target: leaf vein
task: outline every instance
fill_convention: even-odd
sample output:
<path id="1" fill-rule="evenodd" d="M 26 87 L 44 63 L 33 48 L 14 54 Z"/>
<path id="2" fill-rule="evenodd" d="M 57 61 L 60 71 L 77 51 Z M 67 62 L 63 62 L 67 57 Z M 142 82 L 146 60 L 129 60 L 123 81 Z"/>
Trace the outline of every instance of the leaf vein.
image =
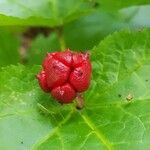
<path id="1" fill-rule="evenodd" d="M 46 136 L 41 139 L 36 143 L 33 145 L 31 149 L 34 150 L 35 150 L 46 141 L 50 138 L 56 133 L 58 133 L 59 128 L 69 120 L 74 112 L 74 109 L 72 109 L 69 114 L 65 117 L 65 119 L 60 122 L 57 127 L 53 128 L 54 129 L 50 131 Z"/>
<path id="2" fill-rule="evenodd" d="M 102 143 L 106 146 L 108 150 L 114 150 L 114 148 L 112 144 L 110 142 L 104 135 L 101 131 L 97 129 L 97 128 L 94 124 L 90 119 L 90 118 L 80 113 L 81 116 L 87 125 L 93 130 L 100 142 L 101 143 Z"/>

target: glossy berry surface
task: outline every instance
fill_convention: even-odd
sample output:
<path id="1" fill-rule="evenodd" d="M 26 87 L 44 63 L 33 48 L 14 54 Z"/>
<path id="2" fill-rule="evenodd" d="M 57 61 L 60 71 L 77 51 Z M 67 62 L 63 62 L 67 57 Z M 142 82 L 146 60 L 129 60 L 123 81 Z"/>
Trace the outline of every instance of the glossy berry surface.
<path id="1" fill-rule="evenodd" d="M 68 49 L 66 51 L 62 52 L 47 53 L 47 54 L 42 64 L 43 69 L 37 76 L 38 81 L 40 86 L 42 90 L 51 94 L 58 102 L 63 103 L 70 103 L 74 100 L 78 93 L 81 93 L 87 90 L 90 84 L 91 76 L 92 69 L 88 53 L 74 52 Z"/>

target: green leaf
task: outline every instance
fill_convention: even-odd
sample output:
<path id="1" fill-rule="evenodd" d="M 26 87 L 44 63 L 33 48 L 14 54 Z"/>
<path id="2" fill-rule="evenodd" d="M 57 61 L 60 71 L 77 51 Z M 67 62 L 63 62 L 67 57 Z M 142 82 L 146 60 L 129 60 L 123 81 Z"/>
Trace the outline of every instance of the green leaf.
<path id="1" fill-rule="evenodd" d="M 126 25 L 124 21 L 117 17 L 117 15 L 113 15 L 104 11 L 96 11 L 90 15 L 86 16 L 84 16 L 68 24 L 64 27 L 64 36 L 66 43 L 67 47 L 74 50 L 89 50 L 93 48 L 93 46 L 97 45 L 99 42 L 101 40 L 107 35 L 115 30 L 117 30 L 120 28 L 125 26 Z"/>
<path id="2" fill-rule="evenodd" d="M 129 22 L 131 25 L 132 26 L 136 27 L 138 26 L 142 28 L 145 27 L 150 27 L 150 21 L 148 17 L 149 16 L 144 14 L 149 14 L 150 12 L 150 5 L 146 5 L 142 6 L 137 6 L 126 8 L 121 10 L 121 14 L 124 16 L 127 21 L 129 17 Z"/>
<path id="3" fill-rule="evenodd" d="M 43 59 L 45 56 L 47 52 L 57 51 L 60 50 L 60 46 L 57 36 L 57 34 L 53 32 L 47 37 L 45 37 L 42 35 L 41 34 L 36 37 L 32 42 L 31 44 L 31 48 L 29 48 L 28 60 L 28 64 L 41 64 Z"/>
<path id="4" fill-rule="evenodd" d="M 115 9 L 115 11 L 120 9 L 123 8 L 133 6 L 150 4 L 150 1 L 148 0 L 124 0 L 126 1 L 120 0 L 116 0 L 118 1 L 112 0 L 96 0 L 97 3 L 102 7 L 99 7 L 110 11 L 114 11 Z"/>
<path id="5" fill-rule="evenodd" d="M 63 4 L 61 0 L 42 0 L 44 1 L 36 0 L 29 1 L 19 0 L 14 0 L 16 1 L 10 0 L 4 0 L 0 2 L 0 25 L 40 25 L 55 26 L 62 25 L 75 19 L 90 12 L 92 9 L 92 5 L 89 4 L 92 3 L 87 1 L 81 0 L 63 0 Z"/>
<path id="6" fill-rule="evenodd" d="M 52 101 L 49 95 L 45 94 L 40 90 L 36 80 L 35 79 L 35 75 L 40 69 L 40 67 L 34 67 L 30 69 L 26 68 L 22 65 L 14 66 L 6 67 L 2 68 L 0 74 L 0 83 L 1 81 L 0 88 L 0 129 L 1 127 L 0 134 L 1 138 L 0 145 L 0 149 L 5 149 L 7 150 L 12 149 L 16 150 L 17 149 L 30 149 L 36 142 L 42 138 L 56 126 L 63 116 L 60 111 L 56 112 L 58 110 L 53 111 L 56 105 L 54 101 Z M 50 105 L 50 110 L 47 110 L 43 105 L 45 104 L 48 108 Z M 8 139 L 10 140 L 8 145 Z"/>
<path id="7" fill-rule="evenodd" d="M 17 64 L 19 61 L 19 41 L 16 36 L 9 32 L 5 30 L 1 29 L 0 30 L 0 66 L 3 66 L 11 64 Z"/>
<path id="8" fill-rule="evenodd" d="M 92 50 L 93 74 L 93 78 L 90 89 L 84 94 L 85 102 L 85 106 L 83 110 L 79 111 L 75 109 L 73 104 L 60 106 L 51 98 L 49 94 L 46 94 L 41 91 L 35 79 L 35 75 L 40 69 L 40 67 L 36 66 L 32 68 L 28 68 L 21 65 L 17 66 L 12 66 L 3 68 L 0 73 L 1 78 L 0 79 L 1 86 L 0 87 L 0 135 L 1 139 L 0 144 L 0 149 L 14 150 L 31 149 L 35 150 L 60 149 L 92 149 L 93 147 L 98 150 L 130 150 L 149 150 L 150 141 L 150 111 L 149 107 L 150 103 L 150 45 L 149 41 L 150 35 L 150 30 L 140 32 L 123 31 L 115 33 L 109 36 L 96 47 Z"/>

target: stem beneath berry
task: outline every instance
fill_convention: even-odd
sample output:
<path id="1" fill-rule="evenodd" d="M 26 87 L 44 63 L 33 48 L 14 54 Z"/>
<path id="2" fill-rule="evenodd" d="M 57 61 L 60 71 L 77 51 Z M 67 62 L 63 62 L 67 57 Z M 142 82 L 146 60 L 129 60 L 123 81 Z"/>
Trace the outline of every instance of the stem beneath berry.
<path id="1" fill-rule="evenodd" d="M 84 103 L 83 96 L 80 94 L 78 94 L 78 95 L 75 101 L 76 101 L 76 108 L 79 110 L 83 109 L 84 105 Z"/>
<path id="2" fill-rule="evenodd" d="M 57 29 L 56 27 L 56 31 L 60 45 L 61 51 L 64 51 L 66 47 L 66 44 L 64 38 L 63 31 L 63 27 L 58 27 Z"/>

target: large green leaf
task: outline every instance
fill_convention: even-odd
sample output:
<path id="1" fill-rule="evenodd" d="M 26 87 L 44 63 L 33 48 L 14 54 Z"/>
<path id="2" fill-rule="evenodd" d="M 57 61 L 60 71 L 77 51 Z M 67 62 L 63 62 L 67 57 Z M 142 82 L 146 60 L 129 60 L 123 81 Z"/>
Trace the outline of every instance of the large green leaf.
<path id="1" fill-rule="evenodd" d="M 150 12 L 150 5 L 146 5 L 142 6 L 136 6 L 123 9 L 120 11 L 122 15 L 123 17 L 124 15 L 125 20 L 129 20 L 130 25 L 134 27 L 134 28 L 138 26 L 140 26 L 142 28 L 146 27 L 150 27 L 150 20 L 148 15 L 144 15 L 147 14 L 149 14 Z"/>
<path id="2" fill-rule="evenodd" d="M 76 20 L 72 22 L 65 25 L 64 28 L 64 36 L 66 44 L 66 46 L 74 50 L 91 50 L 94 46 L 98 44 L 100 40 L 101 40 L 109 34 L 121 28 L 133 28 L 131 29 L 140 28 L 149 27 L 150 25 L 150 19 L 148 19 L 149 16 L 144 14 L 149 14 L 150 10 L 150 6 L 148 5 L 144 5 L 146 6 L 130 7 L 122 10 L 118 12 L 120 13 L 115 13 L 112 15 L 113 14 L 108 11 L 100 10 L 95 11 L 89 15 L 87 16 L 83 16 Z"/>
<path id="3" fill-rule="evenodd" d="M 43 1 L 38 0 L 34 0 L 30 1 L 31 0 L 26 1 L 22 0 L 2 0 L 4 1 L 0 1 L 0 25 L 41 25 L 54 26 L 63 25 L 63 24 L 71 21 L 79 17 L 88 13 L 92 9 L 92 5 L 89 4 L 92 3 L 87 1 L 81 0 L 63 0 L 63 3 L 62 0 L 41 0 Z"/>
<path id="4" fill-rule="evenodd" d="M 36 80 L 35 79 L 35 74 L 39 71 L 40 67 L 27 68 L 21 65 L 7 67 L 2 69 L 0 75 L 1 76 L 0 81 L 1 84 L 0 89 L 1 94 L 0 109 L 0 149 L 12 150 L 31 149 L 37 150 L 58 149 L 92 149 L 93 147 L 96 149 L 107 150 L 148 150 L 150 145 L 150 111 L 149 107 L 150 103 L 150 45 L 149 41 L 150 35 L 150 31 L 137 32 L 123 31 L 109 36 L 96 47 L 92 50 L 93 72 L 93 78 L 91 88 L 85 94 L 85 106 L 82 111 L 78 111 L 75 109 L 73 104 L 61 106 L 54 101 L 48 94 L 44 94 L 39 88 Z"/>
<path id="5" fill-rule="evenodd" d="M 66 46 L 74 50 L 88 50 L 93 48 L 93 46 L 97 45 L 99 42 L 101 40 L 107 35 L 112 32 L 116 30 L 118 30 L 122 27 L 128 26 L 127 25 L 124 20 L 120 19 L 117 15 L 113 15 L 105 11 L 96 11 L 91 14 L 92 15 L 84 16 L 68 24 L 64 27 L 64 37 L 66 42 Z"/>

